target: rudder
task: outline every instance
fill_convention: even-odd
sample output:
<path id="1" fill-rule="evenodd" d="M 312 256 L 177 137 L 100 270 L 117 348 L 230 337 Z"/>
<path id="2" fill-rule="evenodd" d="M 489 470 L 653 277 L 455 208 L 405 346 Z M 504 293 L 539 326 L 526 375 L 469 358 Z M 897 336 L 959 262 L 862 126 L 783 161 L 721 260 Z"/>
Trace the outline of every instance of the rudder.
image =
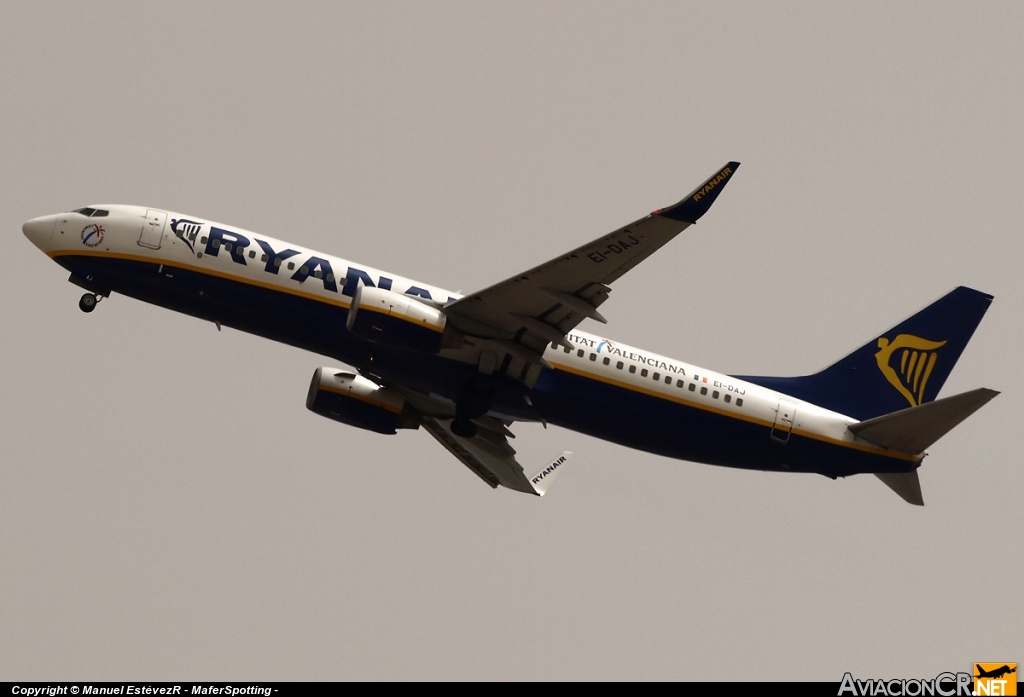
<path id="1" fill-rule="evenodd" d="M 860 420 L 864 420 L 933 401 L 936 397 L 991 303 L 993 296 L 961 286 L 824 370 L 813 375 L 787 378 L 754 376 L 736 376 L 741 379 L 784 393 Z"/>

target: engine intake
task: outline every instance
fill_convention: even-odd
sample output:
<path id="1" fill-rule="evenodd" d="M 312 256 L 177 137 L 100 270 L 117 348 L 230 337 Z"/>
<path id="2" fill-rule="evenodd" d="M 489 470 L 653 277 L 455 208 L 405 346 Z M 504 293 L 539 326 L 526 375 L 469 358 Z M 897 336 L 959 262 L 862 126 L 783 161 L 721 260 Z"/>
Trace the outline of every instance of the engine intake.
<path id="1" fill-rule="evenodd" d="M 412 297 L 388 290 L 360 285 L 357 289 L 348 314 L 347 327 L 353 334 L 369 341 L 398 348 L 429 353 L 436 353 L 440 350 L 447 320 L 443 312 Z"/>
<path id="2" fill-rule="evenodd" d="M 384 434 L 394 434 L 400 428 L 419 428 L 419 418 L 415 411 L 411 409 L 401 395 L 366 378 L 336 368 L 322 367 L 315 370 L 306 401 L 307 408 L 317 414 L 345 424 Z"/>

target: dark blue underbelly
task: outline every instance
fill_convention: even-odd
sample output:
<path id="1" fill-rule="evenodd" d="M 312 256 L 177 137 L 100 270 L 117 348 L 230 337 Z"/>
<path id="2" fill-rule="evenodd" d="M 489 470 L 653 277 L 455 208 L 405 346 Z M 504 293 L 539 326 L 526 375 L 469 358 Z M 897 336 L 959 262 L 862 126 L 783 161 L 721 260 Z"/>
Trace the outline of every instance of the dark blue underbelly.
<path id="1" fill-rule="evenodd" d="M 493 391 L 495 411 L 522 419 L 540 420 L 635 449 L 673 458 L 744 469 L 816 472 L 830 476 L 844 476 L 861 472 L 908 471 L 917 463 L 881 456 L 793 434 L 786 445 L 770 439 L 770 427 L 677 403 L 559 370 L 544 370 L 531 392 L 515 379 L 496 377 L 487 385 Z M 168 265 L 158 274 L 159 263 L 103 257 L 63 255 L 54 260 L 79 276 L 93 275 L 107 284 L 111 290 L 163 307 L 323 355 L 423 392 L 455 400 L 480 383 L 474 366 L 425 354 L 389 349 L 358 338 L 346 330 L 347 308 L 255 285 Z M 532 406 L 523 397 L 528 393 Z"/>

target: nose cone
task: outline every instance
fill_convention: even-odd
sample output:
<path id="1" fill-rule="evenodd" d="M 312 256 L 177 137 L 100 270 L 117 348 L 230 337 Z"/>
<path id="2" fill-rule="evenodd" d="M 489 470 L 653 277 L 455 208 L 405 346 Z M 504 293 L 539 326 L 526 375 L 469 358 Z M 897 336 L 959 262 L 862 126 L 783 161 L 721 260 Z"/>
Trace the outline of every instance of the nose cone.
<path id="1" fill-rule="evenodd" d="M 23 224 L 22 230 L 26 237 L 36 246 L 43 251 L 47 251 L 52 233 L 58 216 L 54 215 L 49 215 L 32 219 Z"/>

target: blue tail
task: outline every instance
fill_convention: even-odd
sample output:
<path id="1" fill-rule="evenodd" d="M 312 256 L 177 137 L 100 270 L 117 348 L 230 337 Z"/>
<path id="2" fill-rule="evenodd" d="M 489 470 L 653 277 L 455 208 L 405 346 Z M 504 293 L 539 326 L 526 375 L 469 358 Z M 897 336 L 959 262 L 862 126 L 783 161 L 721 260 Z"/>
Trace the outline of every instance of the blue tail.
<path id="1" fill-rule="evenodd" d="M 991 303 L 993 296 L 961 286 L 841 360 L 815 375 L 788 378 L 749 376 L 736 376 L 742 379 L 778 391 L 861 420 L 865 420 L 934 400 Z"/>

